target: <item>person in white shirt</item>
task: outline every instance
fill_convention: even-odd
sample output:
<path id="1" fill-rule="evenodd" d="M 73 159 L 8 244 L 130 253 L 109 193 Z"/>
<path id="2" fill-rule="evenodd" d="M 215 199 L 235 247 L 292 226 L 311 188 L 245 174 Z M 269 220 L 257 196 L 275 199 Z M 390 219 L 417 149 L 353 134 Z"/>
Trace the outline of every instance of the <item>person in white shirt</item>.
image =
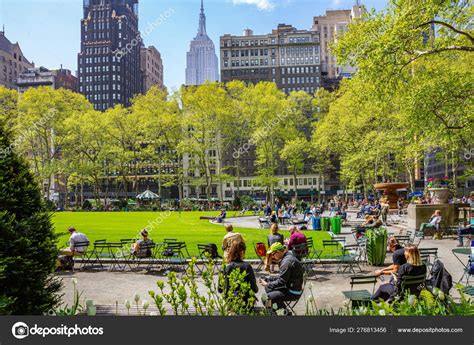
<path id="1" fill-rule="evenodd" d="M 68 231 L 71 235 L 70 234 L 69 244 L 69 248 L 66 248 L 60 251 L 62 255 L 70 256 L 83 255 L 88 247 L 85 245 L 81 245 L 81 243 L 84 244 L 85 242 L 89 242 L 87 236 L 77 231 L 74 227 L 69 227 Z"/>
<path id="2" fill-rule="evenodd" d="M 425 233 L 423 232 L 427 229 L 434 229 L 437 231 L 439 231 L 440 225 L 441 220 L 442 220 L 441 216 L 441 212 L 440 210 L 436 210 L 429 220 L 429 223 L 422 223 L 420 227 L 420 232 Z"/>

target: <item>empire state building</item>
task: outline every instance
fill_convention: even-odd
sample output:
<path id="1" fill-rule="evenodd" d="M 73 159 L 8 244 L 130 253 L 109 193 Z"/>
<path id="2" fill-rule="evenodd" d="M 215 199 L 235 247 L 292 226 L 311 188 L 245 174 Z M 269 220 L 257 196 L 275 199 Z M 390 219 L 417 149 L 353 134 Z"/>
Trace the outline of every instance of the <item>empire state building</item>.
<path id="1" fill-rule="evenodd" d="M 218 59 L 215 50 L 214 44 L 207 34 L 206 27 L 206 17 L 204 11 L 204 7 L 203 0 L 201 0 L 201 10 L 199 22 L 199 26 L 197 35 L 191 43 L 190 46 L 190 50 L 187 54 L 186 85 L 199 85 L 203 84 L 207 81 L 219 81 L 219 76 Z"/>

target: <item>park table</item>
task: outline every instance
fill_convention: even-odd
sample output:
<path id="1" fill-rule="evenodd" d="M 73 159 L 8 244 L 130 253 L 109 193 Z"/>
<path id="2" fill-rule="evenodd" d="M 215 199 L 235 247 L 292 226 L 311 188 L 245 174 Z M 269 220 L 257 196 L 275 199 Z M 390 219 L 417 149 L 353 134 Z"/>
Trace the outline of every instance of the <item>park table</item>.
<path id="1" fill-rule="evenodd" d="M 472 250 L 469 246 L 465 248 L 456 248 L 452 250 L 453 254 L 462 265 L 463 267 L 464 273 L 460 280 L 459 279 L 458 283 L 462 282 L 465 276 L 467 277 L 467 283 L 469 280 L 469 273 L 471 261 L 471 256 Z M 467 255 L 468 257 L 467 263 L 465 262 L 467 261 L 462 259 L 463 255 Z"/>

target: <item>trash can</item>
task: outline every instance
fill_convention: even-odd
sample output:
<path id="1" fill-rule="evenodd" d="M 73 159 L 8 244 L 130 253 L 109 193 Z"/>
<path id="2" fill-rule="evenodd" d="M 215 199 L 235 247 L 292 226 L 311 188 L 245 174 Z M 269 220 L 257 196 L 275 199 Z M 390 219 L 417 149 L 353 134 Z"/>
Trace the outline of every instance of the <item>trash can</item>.
<path id="1" fill-rule="evenodd" d="M 332 233 L 336 235 L 339 235 L 341 232 L 341 226 L 342 222 L 340 217 L 339 216 L 331 218 L 331 225 Z"/>
<path id="2" fill-rule="evenodd" d="M 384 265 L 386 256 L 388 235 L 386 229 L 381 228 L 379 229 L 370 229 L 366 231 L 367 243 L 367 259 L 369 264 L 375 266 L 380 266 Z"/>
<path id="3" fill-rule="evenodd" d="M 320 217 L 317 217 L 313 216 L 312 219 L 312 230 L 318 231 L 321 230 L 321 221 Z"/>
<path id="4" fill-rule="evenodd" d="M 330 219 L 327 217 L 321 217 L 320 219 L 321 223 L 321 227 L 322 231 L 326 231 L 329 232 L 330 230 Z"/>

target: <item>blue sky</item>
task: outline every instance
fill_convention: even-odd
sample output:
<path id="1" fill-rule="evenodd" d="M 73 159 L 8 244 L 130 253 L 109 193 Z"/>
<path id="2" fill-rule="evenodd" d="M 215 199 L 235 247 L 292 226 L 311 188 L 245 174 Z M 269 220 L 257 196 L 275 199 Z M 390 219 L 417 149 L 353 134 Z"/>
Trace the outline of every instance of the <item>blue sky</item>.
<path id="1" fill-rule="evenodd" d="M 13 42 L 19 42 L 25 56 L 36 64 L 50 68 L 56 68 L 62 65 L 75 73 L 77 66 L 77 54 L 80 48 L 80 20 L 82 16 L 82 0 L 0 0 L 0 25 L 5 25 L 6 36 Z M 208 33 L 218 48 L 220 36 L 226 33 L 233 34 L 241 34 L 242 30 L 248 27 L 254 30 L 255 34 L 268 33 L 280 23 L 291 24 L 299 29 L 311 28 L 312 16 L 324 14 L 326 9 L 342 9 L 351 7 L 355 0 L 205 0 Z M 169 88 L 175 88 L 183 84 L 185 76 L 186 54 L 190 42 L 197 32 L 200 0 L 140 0 L 139 4 L 140 18 L 140 30 L 144 30 L 148 23 L 154 22 L 172 8 L 173 14 L 145 38 L 145 45 L 155 45 L 162 54 L 165 73 L 165 85 Z M 361 0 L 366 7 L 381 10 L 385 5 L 387 0 Z"/>

